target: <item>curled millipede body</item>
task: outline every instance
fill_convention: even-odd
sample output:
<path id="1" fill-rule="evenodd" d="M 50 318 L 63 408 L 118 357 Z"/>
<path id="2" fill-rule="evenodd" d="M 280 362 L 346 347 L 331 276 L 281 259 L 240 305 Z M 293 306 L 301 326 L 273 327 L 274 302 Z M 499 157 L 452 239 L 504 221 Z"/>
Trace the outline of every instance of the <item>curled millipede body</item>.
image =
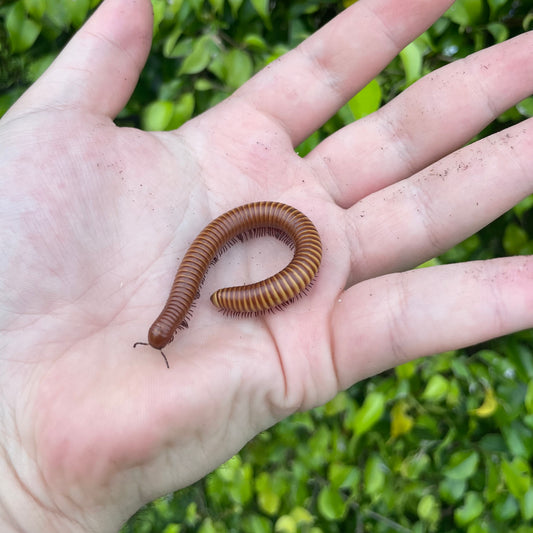
<path id="1" fill-rule="evenodd" d="M 246 204 L 226 212 L 208 224 L 192 243 L 179 266 L 167 301 L 162 311 L 150 328 L 148 335 L 148 345 L 160 350 L 172 341 L 176 330 L 187 326 L 186 320 L 209 266 L 225 248 L 239 236 L 265 232 L 271 232 L 294 247 L 294 257 L 286 267 L 276 274 L 262 281 L 248 285 L 219 289 L 211 295 L 211 301 L 216 307 L 233 314 L 257 314 L 281 307 L 290 302 L 309 286 L 318 271 L 322 255 L 321 241 L 315 226 L 303 213 L 288 205 L 276 202 L 264 201 Z"/>

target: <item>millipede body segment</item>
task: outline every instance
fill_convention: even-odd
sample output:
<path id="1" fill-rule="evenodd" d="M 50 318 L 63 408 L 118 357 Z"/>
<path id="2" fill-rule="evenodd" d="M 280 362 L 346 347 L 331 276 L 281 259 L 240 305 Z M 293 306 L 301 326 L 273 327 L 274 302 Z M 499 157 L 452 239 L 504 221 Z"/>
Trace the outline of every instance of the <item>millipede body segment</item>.
<path id="1" fill-rule="evenodd" d="M 322 255 L 321 241 L 315 226 L 303 213 L 288 205 L 276 202 L 265 201 L 246 204 L 226 212 L 208 224 L 192 243 L 185 255 L 178 269 L 167 301 L 162 311 L 150 328 L 147 342 L 156 349 L 161 349 L 171 342 L 177 329 L 187 326 L 186 318 L 195 299 L 210 265 L 222 250 L 241 235 L 253 235 L 255 230 L 271 232 L 281 236 L 294 247 L 294 257 L 287 267 L 271 277 L 259 282 L 248 285 L 225 288 L 218 290 L 211 295 L 211 301 L 217 307 L 232 314 L 256 314 L 281 307 L 290 302 L 309 286 L 318 271 Z"/>

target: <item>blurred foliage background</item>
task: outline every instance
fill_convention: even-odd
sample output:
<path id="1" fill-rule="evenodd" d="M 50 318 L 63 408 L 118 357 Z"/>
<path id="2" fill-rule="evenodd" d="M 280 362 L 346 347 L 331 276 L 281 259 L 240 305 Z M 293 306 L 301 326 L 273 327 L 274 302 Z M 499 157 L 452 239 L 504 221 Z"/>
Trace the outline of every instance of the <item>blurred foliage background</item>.
<path id="1" fill-rule="evenodd" d="M 232 459 L 197 484 L 160 499 L 140 510 L 123 528 L 122 533 L 221 533 L 225 532 L 270 533 L 404 532 L 533 533 L 533 331 L 527 331 L 480 345 L 412 362 L 351 387 L 323 407 L 293 416 L 261 434 Z M 152 51 L 133 96 L 116 123 L 149 130 L 172 129 L 219 102 L 261 68 L 295 46 L 352 2 L 333 0 L 152 0 L 155 15 Z M 303 156 L 322 139 L 343 126 L 377 109 L 419 78 L 445 64 L 533 28 L 533 0 L 459 0 L 431 28 L 401 52 L 382 73 L 297 149 Z M 49 65 L 100 0 L 0 0 L 0 116 Z M 428 265 L 533 252 L 533 198 L 529 198 L 479 232 Z M 533 116 L 533 98 L 529 97 L 503 114 L 479 135 L 484 136 Z"/>

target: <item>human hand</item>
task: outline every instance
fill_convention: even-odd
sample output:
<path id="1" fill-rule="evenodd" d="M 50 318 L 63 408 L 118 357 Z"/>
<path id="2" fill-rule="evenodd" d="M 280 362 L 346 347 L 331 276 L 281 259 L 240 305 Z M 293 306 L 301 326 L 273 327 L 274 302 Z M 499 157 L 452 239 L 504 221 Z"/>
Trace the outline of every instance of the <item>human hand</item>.
<path id="1" fill-rule="evenodd" d="M 113 531 L 145 501 L 193 482 L 229 457 L 254 435 L 294 411 L 321 404 L 352 383 L 413 358 L 469 344 L 533 325 L 531 260 L 524 257 L 407 271 L 476 231 L 531 192 L 532 120 L 453 153 L 503 110 L 531 93 L 533 36 L 527 34 L 430 74 L 375 114 L 342 129 L 302 160 L 293 149 L 381 70 L 407 44 L 452 3 L 448 0 L 409 0 L 399 9 L 395 0 L 360 0 L 294 51 L 276 61 L 220 105 L 174 132 L 150 133 L 115 126 L 112 121 L 132 92 L 150 46 L 151 16 L 148 0 L 107 0 L 45 74 L 0 121 L 2 273 L 1 319 L 2 469 L 0 516 L 1 531 Z M 298 207 L 314 221 L 323 239 L 324 259 L 316 282 L 309 294 L 278 314 L 246 319 L 222 316 L 207 300 L 214 288 L 258 279 L 279 269 L 280 244 L 262 238 L 231 249 L 208 275 L 189 327 L 167 349 L 170 371 L 153 349 L 132 349 L 133 342 L 146 340 L 146 331 L 164 303 L 178 261 L 200 229 L 214 217 L 235 206 L 254 200 L 278 200 Z"/>

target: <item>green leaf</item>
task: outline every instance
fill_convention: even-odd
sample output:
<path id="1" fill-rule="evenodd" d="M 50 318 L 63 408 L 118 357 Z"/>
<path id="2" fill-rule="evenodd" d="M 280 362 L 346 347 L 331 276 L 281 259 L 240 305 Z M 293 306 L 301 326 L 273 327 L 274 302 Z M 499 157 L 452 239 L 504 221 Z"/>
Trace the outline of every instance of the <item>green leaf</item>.
<path id="1" fill-rule="evenodd" d="M 228 0 L 228 1 L 230 5 L 233 17 L 237 17 L 238 13 L 239 10 L 243 2 L 243 0 Z"/>
<path id="2" fill-rule="evenodd" d="M 474 522 L 468 525 L 468 527 L 466 531 L 466 533 L 490 533 L 490 529 L 486 522 L 477 521 L 479 522 Z"/>
<path id="3" fill-rule="evenodd" d="M 492 22 L 487 25 L 487 29 L 492 35 L 497 43 L 503 42 L 509 38 L 509 31 L 507 27 L 503 24 L 498 22 Z"/>
<path id="4" fill-rule="evenodd" d="M 197 18 L 201 20 L 203 8 L 204 8 L 204 0 L 187 0 L 187 2 L 193 9 L 195 13 Z"/>
<path id="5" fill-rule="evenodd" d="M 253 498 L 252 477 L 253 476 L 252 465 L 249 463 L 245 463 L 239 468 L 235 469 L 232 479 L 227 488 L 229 496 L 238 505 L 243 506 Z"/>
<path id="6" fill-rule="evenodd" d="M 501 467 L 503 478 L 510 492 L 519 500 L 523 497 L 530 488 L 531 484 L 531 474 L 529 466 L 523 459 L 517 457 L 511 462 L 503 460 Z"/>
<path id="7" fill-rule="evenodd" d="M 410 379 L 416 372 L 420 360 L 413 360 L 395 367 L 394 371 L 399 379 Z"/>
<path id="8" fill-rule="evenodd" d="M 533 454 L 533 432 L 524 426 L 519 420 L 515 420 L 509 425 L 502 426 L 501 429 L 505 440 L 510 452 L 514 455 L 530 459 Z"/>
<path id="9" fill-rule="evenodd" d="M 4 94 L 0 94 L 0 117 L 4 115 L 7 111 L 15 102 L 22 94 L 22 89 L 18 89 Z"/>
<path id="10" fill-rule="evenodd" d="M 449 383 L 449 388 L 448 392 L 446 396 L 446 406 L 450 408 L 454 408 L 454 407 L 458 406 L 462 398 L 461 399 L 462 392 L 459 384 L 456 379 L 452 379 Z"/>
<path id="11" fill-rule="evenodd" d="M 328 467 L 328 475 L 327 477 L 330 482 L 332 487 L 337 488 L 355 488 L 360 478 L 360 473 L 358 469 L 352 465 L 333 463 Z"/>
<path id="12" fill-rule="evenodd" d="M 173 54 L 177 43 L 182 34 L 182 29 L 177 25 L 172 32 L 168 34 L 164 40 L 163 45 L 163 55 L 168 58 L 173 57 L 179 57 Z"/>
<path id="13" fill-rule="evenodd" d="M 455 510 L 454 517 L 455 522 L 459 527 L 463 527 L 469 524 L 480 516 L 484 508 L 482 499 L 477 492 L 467 492 L 464 503 L 462 506 Z"/>
<path id="14" fill-rule="evenodd" d="M 251 77 L 253 73 L 253 64 L 249 54 L 236 48 L 225 55 L 223 60 L 224 68 L 224 73 L 223 80 L 230 88 L 235 89 L 239 87 Z"/>
<path id="15" fill-rule="evenodd" d="M 245 46 L 253 51 L 263 51 L 267 50 L 267 44 L 262 36 L 254 33 L 255 34 L 248 34 L 244 37 L 243 42 Z"/>
<path id="16" fill-rule="evenodd" d="M 508 494 L 502 494 L 499 499 L 492 508 L 493 516 L 500 522 L 504 523 L 511 520 L 518 515 L 519 511 L 519 507 L 517 501 L 512 495 Z"/>
<path id="17" fill-rule="evenodd" d="M 17 2 L 9 8 L 6 20 L 6 27 L 9 35 L 12 51 L 16 53 L 24 51 L 31 47 L 39 35 L 41 29 L 41 25 L 31 19 L 26 17 L 26 13 L 22 3 Z"/>
<path id="18" fill-rule="evenodd" d="M 263 472 L 256 478 L 255 486 L 257 493 L 257 499 L 259 508 L 268 515 L 274 515 L 278 513 L 281 503 L 280 495 L 274 489 L 270 474 Z"/>
<path id="19" fill-rule="evenodd" d="M 533 12 L 526 15 L 526 16 L 523 21 L 522 26 L 525 32 L 533 28 Z"/>
<path id="20" fill-rule="evenodd" d="M 462 27 L 475 25 L 481 17 L 483 7 L 482 0 L 457 0 L 446 12 L 444 16 L 448 18 Z"/>
<path id="21" fill-rule="evenodd" d="M 290 515 L 296 522 L 299 527 L 306 524 L 312 524 L 315 518 L 308 510 L 302 507 L 298 506 L 291 510 Z"/>
<path id="22" fill-rule="evenodd" d="M 198 510 L 198 506 L 196 502 L 192 502 L 186 507 L 185 516 L 185 523 L 190 526 L 194 526 L 198 523 L 201 518 L 201 516 Z"/>
<path id="23" fill-rule="evenodd" d="M 368 460 L 365 466 L 364 479 L 365 484 L 364 489 L 365 493 L 372 497 L 375 497 L 382 493 L 386 480 L 384 469 L 384 466 L 379 456 L 373 454 Z"/>
<path id="24" fill-rule="evenodd" d="M 194 74 L 202 71 L 207 67 L 217 50 L 217 48 L 210 35 L 205 35 L 194 41 L 191 54 L 184 60 L 179 71 L 179 74 Z"/>
<path id="25" fill-rule="evenodd" d="M 213 8 L 214 12 L 217 14 L 222 12 L 223 10 L 224 4 L 224 0 L 209 0 L 209 2 Z"/>
<path id="26" fill-rule="evenodd" d="M 490 503 L 494 502 L 499 495 L 500 495 L 503 483 L 501 477 L 500 469 L 500 465 L 493 462 L 489 461 L 486 466 L 485 484 L 484 491 L 484 497 L 486 502 Z"/>
<path id="27" fill-rule="evenodd" d="M 174 109 L 172 102 L 159 100 L 151 103 L 144 110 L 141 118 L 142 128 L 146 131 L 164 131 L 172 119 Z"/>
<path id="28" fill-rule="evenodd" d="M 254 513 L 242 517 L 242 531 L 245 533 L 272 533 L 272 526 L 271 521 L 267 518 L 258 514 Z"/>
<path id="29" fill-rule="evenodd" d="M 271 54 L 267 57 L 266 62 L 266 64 L 270 63 L 274 61 L 289 51 L 290 49 L 289 47 L 282 44 L 275 46 Z"/>
<path id="30" fill-rule="evenodd" d="M 510 224 L 506 227 L 502 243 L 507 254 L 512 255 L 516 255 L 520 254 L 522 249 L 528 242 L 528 236 L 525 230 L 515 224 Z"/>
<path id="31" fill-rule="evenodd" d="M 318 511 L 325 519 L 334 521 L 335 520 L 340 520 L 345 515 L 347 506 L 338 490 L 331 486 L 326 486 L 321 489 L 318 498 Z"/>
<path id="32" fill-rule="evenodd" d="M 431 523 L 437 523 L 440 517 L 440 507 L 438 502 L 435 497 L 431 494 L 426 494 L 421 498 L 417 507 L 417 513 L 421 520 Z"/>
<path id="33" fill-rule="evenodd" d="M 173 0 L 170 2 L 167 0 L 163 0 L 166 5 L 165 14 L 165 20 L 171 20 L 175 22 L 179 25 L 180 20 L 179 17 L 180 14 L 185 14 L 185 8 L 184 3 L 187 0 Z M 152 0 L 153 4 L 154 0 Z"/>
<path id="34" fill-rule="evenodd" d="M 297 533 L 298 527 L 296 522 L 294 518 L 289 515 L 283 515 L 276 521 L 274 531 L 277 533 Z"/>
<path id="35" fill-rule="evenodd" d="M 81 27 L 86 18 L 89 8 L 89 0 L 65 0 L 65 8 L 68 13 L 68 18 L 74 27 L 77 28 Z"/>
<path id="36" fill-rule="evenodd" d="M 193 93 L 184 93 L 173 106 L 173 110 L 172 117 L 169 123 L 167 124 L 166 129 L 170 130 L 172 129 L 176 129 L 190 119 L 193 115 L 195 104 L 195 98 Z"/>
<path id="37" fill-rule="evenodd" d="M 459 501 L 463 496 L 466 490 L 467 484 L 466 480 L 460 480 L 448 478 L 444 478 L 439 485 L 439 493 L 441 497 L 445 502 L 450 503 L 455 503 Z"/>
<path id="38" fill-rule="evenodd" d="M 348 408 L 351 401 L 348 394 L 344 391 L 340 391 L 334 398 L 324 405 L 324 411 L 327 416 L 333 416 L 345 412 Z"/>
<path id="39" fill-rule="evenodd" d="M 45 12 L 46 8 L 46 0 L 23 0 L 23 4 L 26 11 L 28 15 L 35 19 L 40 20 Z"/>
<path id="40" fill-rule="evenodd" d="M 180 533 L 181 531 L 181 526 L 173 523 L 174 524 L 169 524 L 163 529 L 162 533 Z"/>
<path id="41" fill-rule="evenodd" d="M 55 26 L 64 30 L 67 30 L 71 24 L 72 20 L 72 6 L 69 4 L 76 3 L 69 0 L 56 0 L 52 2 L 47 2 L 46 17 L 50 19 Z"/>
<path id="42" fill-rule="evenodd" d="M 421 48 L 416 42 L 412 42 L 399 53 L 399 56 L 404 68 L 406 80 L 404 85 L 407 87 L 419 79 L 422 74 L 423 56 Z"/>
<path id="43" fill-rule="evenodd" d="M 155 37 L 158 33 L 159 27 L 162 22 L 163 22 L 165 14 L 166 6 L 166 0 L 151 0 L 153 13 L 153 33 Z"/>
<path id="44" fill-rule="evenodd" d="M 46 70 L 52 63 L 56 56 L 52 54 L 47 54 L 49 55 L 44 55 L 35 61 L 31 63 L 28 67 L 27 74 L 29 80 L 33 82 L 37 80 Z"/>
<path id="45" fill-rule="evenodd" d="M 533 97 L 528 97 L 517 104 L 516 107 L 520 113 L 522 115 L 529 118 L 529 117 L 533 117 Z"/>
<path id="46" fill-rule="evenodd" d="M 520 502 L 520 507 L 523 520 L 528 521 L 533 520 L 533 486 L 528 489 L 528 490 L 524 495 Z"/>
<path id="47" fill-rule="evenodd" d="M 356 120 L 368 115 L 379 109 L 381 101 L 382 95 L 381 89 L 378 81 L 374 79 L 362 89 L 348 102 L 348 106 L 353 115 Z"/>
<path id="48" fill-rule="evenodd" d="M 385 396 L 381 393 L 373 392 L 366 397 L 364 402 L 360 409 L 356 413 L 353 419 L 353 423 L 352 428 L 355 434 L 362 435 L 368 431 L 379 421 L 383 414 L 385 408 L 386 400 Z"/>
<path id="49" fill-rule="evenodd" d="M 211 518 L 206 518 L 202 523 L 202 524 L 198 530 L 198 533 L 220 533 L 221 529 L 215 524 Z"/>
<path id="50" fill-rule="evenodd" d="M 418 452 L 403 460 L 401 466 L 401 470 L 402 474 L 406 479 L 413 480 L 419 479 L 431 467 L 431 458 L 425 453 L 417 451 Z"/>
<path id="51" fill-rule="evenodd" d="M 526 394 L 524 400 L 524 404 L 526 409 L 528 413 L 533 414 L 533 380 L 530 380 L 528 384 Z"/>
<path id="52" fill-rule="evenodd" d="M 162 517 L 169 518 L 170 518 L 170 508 L 169 501 L 166 497 L 163 497 L 159 498 L 153 502 L 154 507 Z"/>
<path id="53" fill-rule="evenodd" d="M 211 90 L 215 87 L 214 83 L 210 80 L 205 78 L 199 78 L 194 81 L 194 87 L 195 91 L 201 92 Z"/>
<path id="54" fill-rule="evenodd" d="M 168 54 L 168 57 L 176 58 L 189 56 L 192 52 L 193 48 L 193 44 L 194 42 L 192 38 L 182 36 L 176 43 L 171 51 L 167 50 Z"/>
<path id="55" fill-rule="evenodd" d="M 490 7 L 491 13 L 491 18 L 497 14 L 501 7 L 502 7 L 509 1 L 507 0 L 488 0 L 488 3 Z"/>
<path id="56" fill-rule="evenodd" d="M 256 11 L 260 16 L 268 27 L 270 27 L 270 23 L 269 4 L 269 0 L 251 0 L 252 5 Z"/>
<path id="57" fill-rule="evenodd" d="M 437 374 L 431 377 L 421 397 L 426 400 L 436 402 L 445 398 L 448 392 L 449 388 L 449 384 L 448 380 L 441 375 Z"/>
<path id="58" fill-rule="evenodd" d="M 459 480 L 464 480 L 470 478 L 477 470 L 479 462 L 479 456 L 478 452 L 465 450 L 463 451 L 458 451 L 452 455 L 448 464 L 443 469 L 443 474 L 450 479 Z"/>

